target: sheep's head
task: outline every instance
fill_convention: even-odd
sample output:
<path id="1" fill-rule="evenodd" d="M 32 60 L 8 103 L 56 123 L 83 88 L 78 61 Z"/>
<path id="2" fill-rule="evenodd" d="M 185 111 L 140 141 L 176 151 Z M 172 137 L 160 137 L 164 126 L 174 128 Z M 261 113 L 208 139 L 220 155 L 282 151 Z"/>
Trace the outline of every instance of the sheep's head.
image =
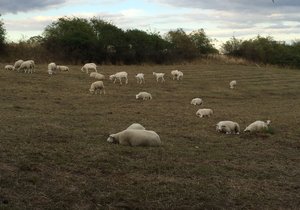
<path id="1" fill-rule="evenodd" d="M 268 125 L 270 125 L 271 121 L 272 120 L 267 120 L 266 123 Z"/>
<path id="2" fill-rule="evenodd" d="M 115 75 L 110 75 L 109 78 L 111 80 L 113 80 L 115 77 Z"/>
<path id="3" fill-rule="evenodd" d="M 93 88 L 90 88 L 89 90 L 92 95 L 95 91 Z"/>
<path id="4" fill-rule="evenodd" d="M 115 138 L 114 134 L 112 134 L 108 137 L 107 142 L 112 143 L 118 143 L 117 139 Z"/>
<path id="5" fill-rule="evenodd" d="M 136 99 L 140 98 L 138 97 L 140 96 L 136 95 Z"/>

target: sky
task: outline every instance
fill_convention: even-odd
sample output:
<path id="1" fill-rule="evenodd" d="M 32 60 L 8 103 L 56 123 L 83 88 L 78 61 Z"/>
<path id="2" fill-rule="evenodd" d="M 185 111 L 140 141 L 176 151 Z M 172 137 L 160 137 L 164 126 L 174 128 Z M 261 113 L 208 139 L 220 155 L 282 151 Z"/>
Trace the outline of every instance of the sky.
<path id="1" fill-rule="evenodd" d="M 266 36 L 271 36 L 278 41 L 285 41 L 289 43 L 296 40 L 300 41 L 300 0 L 257 0 L 117 0 L 7 0 L 0 0 L 0 12 L 2 21 L 7 32 L 7 37 L 8 41 L 18 41 L 23 39 L 27 39 L 33 36 L 42 34 L 46 26 L 57 20 L 58 18 L 66 16 L 71 17 L 73 16 L 86 18 L 97 17 L 111 22 L 118 27 L 124 29 L 138 29 L 150 32 L 159 32 L 162 36 L 169 31 L 181 28 L 187 33 L 203 28 L 207 35 L 212 39 L 217 47 L 234 36 L 240 39 L 248 39 L 256 37 L 257 35 Z"/>

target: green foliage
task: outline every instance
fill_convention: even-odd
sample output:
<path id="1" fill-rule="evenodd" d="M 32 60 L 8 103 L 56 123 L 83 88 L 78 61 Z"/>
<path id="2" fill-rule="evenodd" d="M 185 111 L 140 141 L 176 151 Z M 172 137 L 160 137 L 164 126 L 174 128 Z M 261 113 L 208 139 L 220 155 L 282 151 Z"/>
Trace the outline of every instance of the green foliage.
<path id="1" fill-rule="evenodd" d="M 199 54 L 207 54 L 218 53 L 218 51 L 213 45 L 211 42 L 212 42 L 212 40 L 208 38 L 203 28 L 199 30 L 193 31 L 189 36 L 191 40 L 194 44 L 197 49 Z"/>

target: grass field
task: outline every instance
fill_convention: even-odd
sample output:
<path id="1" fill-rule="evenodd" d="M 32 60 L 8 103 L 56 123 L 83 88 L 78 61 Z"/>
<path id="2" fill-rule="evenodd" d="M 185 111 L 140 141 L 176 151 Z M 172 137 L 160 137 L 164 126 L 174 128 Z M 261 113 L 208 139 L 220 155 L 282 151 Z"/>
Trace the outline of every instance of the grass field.
<path id="1" fill-rule="evenodd" d="M 21 73 L 5 71 L 2 63 L 0 74 L 0 209 L 300 209 L 300 71 L 274 68 L 258 68 L 254 66 L 228 65 L 137 66 L 102 66 L 98 69 L 107 76 L 118 71 L 128 71 L 130 84 L 121 86 L 105 80 L 106 95 L 102 96 L 89 94 L 88 89 L 93 80 L 80 71 L 80 66 L 70 66 L 71 71 L 48 76 L 46 65 L 37 65 L 36 72 L 32 75 Z M 124 129 L 133 122 L 137 122 L 158 133 L 163 141 L 163 146 L 156 148 L 139 147 L 135 148 L 106 143 L 108 135 Z M 215 124 L 221 120 L 230 120 L 238 122 L 243 129 L 254 120 L 272 120 L 271 132 L 257 134 L 223 135 L 215 132 Z M 215 114 L 210 118 L 200 119 L 195 114 L 198 108 L 189 103 L 193 97 L 201 97 L 205 102 L 201 107 L 212 108 Z M 184 72 L 184 80 L 179 82 L 170 80 L 170 71 L 177 68 Z M 153 101 L 136 101 L 135 96 L 140 90 L 152 93 Z M 156 84 L 152 71 L 167 73 L 166 84 Z M 138 72 L 145 73 L 146 85 L 137 85 L 134 76 Z M 229 89 L 229 82 L 235 78 L 238 83 L 236 90 Z"/>

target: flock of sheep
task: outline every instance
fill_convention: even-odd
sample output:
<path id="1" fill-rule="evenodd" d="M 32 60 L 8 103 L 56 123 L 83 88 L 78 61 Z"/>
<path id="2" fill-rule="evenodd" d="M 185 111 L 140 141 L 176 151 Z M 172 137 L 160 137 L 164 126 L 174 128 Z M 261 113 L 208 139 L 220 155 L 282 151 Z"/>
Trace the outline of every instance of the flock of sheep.
<path id="1" fill-rule="evenodd" d="M 137 123 L 134 123 L 126 129 L 115 134 L 112 134 L 108 137 L 107 142 L 133 146 L 157 146 L 161 145 L 161 141 L 159 135 L 153 131 L 147 130 L 141 125 Z M 90 76 L 98 80 L 98 81 L 91 83 L 89 91 L 93 94 L 97 94 L 97 92 L 105 94 L 105 89 L 103 81 L 106 77 L 104 75 L 97 72 L 97 67 L 95 63 L 86 63 L 80 70 L 88 74 L 91 70 Z M 219 132 L 229 134 L 240 134 L 240 127 L 237 122 L 229 121 L 221 121 L 216 124 L 216 131 Z M 18 72 L 23 71 L 26 73 L 30 73 L 34 72 L 35 64 L 33 60 L 22 61 L 24 60 L 17 60 L 14 65 L 6 65 L 5 70 L 17 70 Z M 267 120 L 266 122 L 258 120 L 252 123 L 244 129 L 244 132 L 258 132 L 267 130 L 271 121 Z M 109 79 L 114 83 L 118 80 L 121 86 L 123 84 L 121 80 L 125 80 L 125 84 L 128 84 L 128 73 L 124 71 L 109 76 Z M 51 75 L 57 73 L 57 71 L 69 71 L 68 66 L 59 66 L 52 62 L 48 64 L 48 74 Z M 201 118 L 213 116 L 213 109 L 203 108 L 197 111 L 195 114 Z M 152 95 L 147 92 L 140 92 L 136 95 L 136 99 L 148 100 L 152 100 Z M 176 70 L 172 70 L 171 75 L 173 80 L 183 80 L 183 72 Z M 165 82 L 165 73 L 160 73 L 152 72 L 157 82 Z M 139 73 L 135 76 L 138 84 L 142 84 L 145 83 L 144 75 L 143 73 Z M 193 105 L 202 105 L 204 101 L 200 98 L 193 98 L 190 103 Z M 229 88 L 234 89 L 237 84 L 236 80 L 234 80 L 229 83 Z"/>

